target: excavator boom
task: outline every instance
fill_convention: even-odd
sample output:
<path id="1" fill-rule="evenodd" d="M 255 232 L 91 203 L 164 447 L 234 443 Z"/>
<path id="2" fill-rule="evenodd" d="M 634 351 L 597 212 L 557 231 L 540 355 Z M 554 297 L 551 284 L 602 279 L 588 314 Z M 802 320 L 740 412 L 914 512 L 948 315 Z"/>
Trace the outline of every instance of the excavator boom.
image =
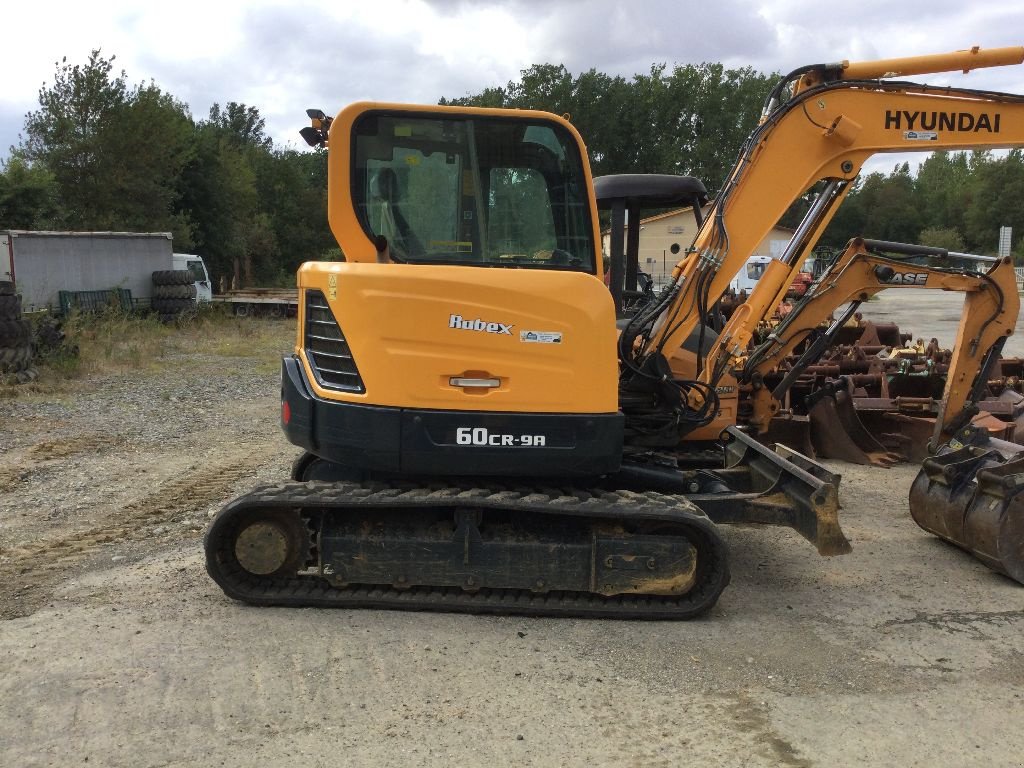
<path id="1" fill-rule="evenodd" d="M 1024 146 L 1024 96 L 869 79 L 869 73 L 893 71 L 894 62 L 907 61 L 906 70 L 920 73 L 1012 63 L 1024 59 L 1024 49 L 999 49 L 990 56 L 983 51 L 850 66 L 850 72 L 859 78 L 829 79 L 829 68 L 814 69 L 820 76 L 816 84 L 803 87 L 770 111 L 742 147 L 739 158 L 686 255 L 675 268 L 667 296 L 652 329 L 637 352 L 637 358 L 656 352 L 670 356 L 703 320 L 696 308 L 713 305 L 723 294 L 733 276 L 794 201 L 820 182 L 823 188 L 780 260 L 788 269 L 776 268 L 760 280 L 749 299 L 756 307 L 773 307 L 799 272 L 802 263 L 868 158 L 877 153 L 1017 147 Z M 721 334 L 729 349 L 744 350 L 752 337 L 751 325 L 740 317 Z"/>

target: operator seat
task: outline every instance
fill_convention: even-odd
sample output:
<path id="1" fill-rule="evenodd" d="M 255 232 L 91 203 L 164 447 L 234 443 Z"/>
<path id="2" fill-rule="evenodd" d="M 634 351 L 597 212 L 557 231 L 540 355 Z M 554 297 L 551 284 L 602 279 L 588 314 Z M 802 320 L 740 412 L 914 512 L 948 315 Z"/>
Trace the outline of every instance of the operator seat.
<path id="1" fill-rule="evenodd" d="M 392 259 L 396 261 L 404 261 L 411 257 L 423 256 L 424 251 L 403 213 L 401 203 L 399 199 L 401 194 L 397 176 L 392 168 L 384 167 L 377 171 L 371 183 L 371 224 L 375 234 L 384 236 L 387 240 Z"/>

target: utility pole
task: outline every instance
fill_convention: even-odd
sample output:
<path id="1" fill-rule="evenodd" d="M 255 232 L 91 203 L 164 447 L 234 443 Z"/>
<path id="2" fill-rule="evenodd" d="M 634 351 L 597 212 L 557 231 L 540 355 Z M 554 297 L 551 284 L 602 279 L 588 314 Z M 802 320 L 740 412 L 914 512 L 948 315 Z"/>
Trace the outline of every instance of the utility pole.
<path id="1" fill-rule="evenodd" d="M 1011 253 L 1012 227 L 1006 226 L 1001 226 L 999 232 L 998 256 L 1001 258 L 1008 258 Z"/>

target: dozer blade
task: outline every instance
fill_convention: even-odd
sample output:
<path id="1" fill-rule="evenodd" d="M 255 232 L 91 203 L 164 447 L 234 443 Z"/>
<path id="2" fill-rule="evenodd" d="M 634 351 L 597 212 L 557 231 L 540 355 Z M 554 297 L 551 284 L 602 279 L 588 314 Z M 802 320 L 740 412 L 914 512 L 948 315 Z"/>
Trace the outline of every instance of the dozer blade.
<path id="1" fill-rule="evenodd" d="M 728 487 L 728 493 L 690 495 L 686 496 L 716 523 L 763 524 L 791 527 L 813 544 L 821 555 L 837 555 L 851 552 L 851 547 L 840 527 L 838 519 L 838 488 L 840 476 L 831 472 L 816 461 L 781 444 L 777 444 L 774 451 L 734 426 L 725 431 L 725 469 L 714 472 Z"/>
<path id="2" fill-rule="evenodd" d="M 938 455 L 926 459 L 911 489 L 909 502 L 912 517 L 921 528 L 969 552 L 991 569 L 1024 584 L 1024 446 L 991 439 L 978 430 L 974 435 L 974 446 L 953 441 L 942 449 Z"/>

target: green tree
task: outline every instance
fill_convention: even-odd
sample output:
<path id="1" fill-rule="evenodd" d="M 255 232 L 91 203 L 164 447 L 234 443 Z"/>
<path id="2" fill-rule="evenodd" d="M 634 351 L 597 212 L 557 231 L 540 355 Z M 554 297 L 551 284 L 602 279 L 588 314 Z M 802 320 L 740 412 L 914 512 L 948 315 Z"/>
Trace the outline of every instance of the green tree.
<path id="1" fill-rule="evenodd" d="M 53 174 L 40 164 L 32 164 L 16 153 L 5 162 L 0 162 L 0 229 L 24 229 L 53 228 L 57 215 L 57 187 Z"/>
<path id="2" fill-rule="evenodd" d="M 152 83 L 129 87 L 124 72 L 112 76 L 114 57 L 103 59 L 99 50 L 93 50 L 86 65 L 69 65 L 65 59 L 58 63 L 53 85 L 39 89 L 40 109 L 26 115 L 24 144 L 21 150 L 26 160 L 48 169 L 58 190 L 59 220 L 64 227 L 86 229 L 154 229 L 187 232 L 186 224 L 175 213 L 179 176 L 188 158 L 191 120 L 184 105 Z"/>
<path id="3" fill-rule="evenodd" d="M 865 185 L 864 193 L 867 198 L 865 228 L 866 232 L 880 239 L 902 242 L 916 242 L 921 228 L 921 217 L 914 195 L 914 181 L 910 173 L 908 164 L 904 163 L 896 168 L 892 175 L 884 179 L 875 187 L 870 189 Z"/>
<path id="4" fill-rule="evenodd" d="M 892 241 L 914 243 L 918 241 L 922 225 L 922 218 L 912 176 L 907 163 L 902 163 L 888 176 L 874 172 L 858 182 L 834 216 L 821 240 L 823 246 L 842 247 L 851 238 L 859 236 Z"/>
<path id="5" fill-rule="evenodd" d="M 214 103 L 210 109 L 207 122 L 211 125 L 217 127 L 226 135 L 232 138 L 238 145 L 262 149 L 268 151 L 272 149 L 272 141 L 265 133 L 265 121 L 260 114 L 258 108 L 235 102 L 228 102 L 223 110 L 218 103 Z"/>
<path id="6" fill-rule="evenodd" d="M 1024 233 L 1024 151 L 1014 148 L 1007 156 L 1000 158 L 976 158 L 974 162 L 974 176 L 971 199 L 965 214 L 965 238 L 969 247 L 979 252 L 992 254 L 997 251 L 1000 226 L 1009 226 L 1013 228 L 1015 242 L 1019 243 Z"/>
<path id="7" fill-rule="evenodd" d="M 964 231 L 964 216 L 972 195 L 972 179 L 967 153 L 936 152 L 926 159 L 919 169 L 915 183 L 915 191 L 924 226 L 934 228 L 953 229 L 962 235 Z"/>
<path id="8" fill-rule="evenodd" d="M 297 152 L 293 150 L 275 150 L 257 155 L 256 182 L 260 210 L 268 216 L 268 224 L 275 234 L 277 253 L 273 275 L 267 275 L 268 280 L 279 280 L 283 271 L 287 283 L 294 282 L 294 273 L 302 262 L 316 259 L 324 251 L 336 245 L 328 225 L 327 215 L 326 152 L 320 150 L 312 152 Z"/>
<path id="9" fill-rule="evenodd" d="M 541 64 L 522 71 L 520 79 L 503 87 L 491 87 L 474 96 L 441 100 L 442 104 L 538 109 L 568 115 L 586 141 L 594 174 L 631 173 L 669 173 L 695 175 L 713 190 L 722 184 L 744 139 L 756 124 L 762 103 L 776 76 L 761 75 L 751 69 L 727 70 L 720 64 L 678 65 L 670 69 L 662 63 L 628 80 L 591 70 L 574 77 L 563 65 Z"/>
<path id="10" fill-rule="evenodd" d="M 238 146 L 215 125 L 200 122 L 194 129 L 193 141 L 194 155 L 183 171 L 181 207 L 191 221 L 195 251 L 204 257 L 215 284 L 241 285 L 247 271 L 243 265 L 248 230 L 257 213 L 258 203 L 255 173 L 244 148 Z"/>
<path id="11" fill-rule="evenodd" d="M 939 248 L 957 252 L 964 252 L 964 243 L 963 238 L 959 231 L 953 228 L 929 227 L 922 230 L 919 235 L 918 243 L 922 245 Z"/>
<path id="12" fill-rule="evenodd" d="M 171 230 L 181 247 L 188 247 L 191 227 L 188 215 L 177 206 L 181 195 L 180 176 L 195 152 L 192 144 L 193 124 L 185 106 L 153 83 L 136 86 L 130 93 L 129 101 L 114 117 L 112 135 L 104 137 L 110 141 L 108 165 L 116 192 L 114 203 L 108 212 L 110 225 L 130 230 Z"/>
<path id="13" fill-rule="evenodd" d="M 22 149 L 27 160 L 40 163 L 51 172 L 60 191 L 61 219 L 67 226 L 86 228 L 94 222 L 107 218 L 115 193 L 103 168 L 106 152 L 104 137 L 109 134 L 113 116 L 126 103 L 128 90 L 124 73 L 111 78 L 114 56 L 109 60 L 102 58 L 99 50 L 93 50 L 86 65 L 68 65 L 66 57 L 58 64 L 53 86 L 42 86 L 38 94 L 40 109 L 26 115 L 25 127 L 26 137 Z"/>
<path id="14" fill-rule="evenodd" d="M 206 260 L 217 283 L 223 277 L 226 284 L 294 284 L 294 272 L 303 261 L 315 259 L 334 244 L 326 218 L 326 153 L 275 149 L 265 133 L 264 121 L 257 108 L 230 101 L 224 109 L 214 103 L 207 119 L 195 125 L 193 138 L 194 156 L 183 174 L 182 203 L 194 225 L 196 249 Z"/>

